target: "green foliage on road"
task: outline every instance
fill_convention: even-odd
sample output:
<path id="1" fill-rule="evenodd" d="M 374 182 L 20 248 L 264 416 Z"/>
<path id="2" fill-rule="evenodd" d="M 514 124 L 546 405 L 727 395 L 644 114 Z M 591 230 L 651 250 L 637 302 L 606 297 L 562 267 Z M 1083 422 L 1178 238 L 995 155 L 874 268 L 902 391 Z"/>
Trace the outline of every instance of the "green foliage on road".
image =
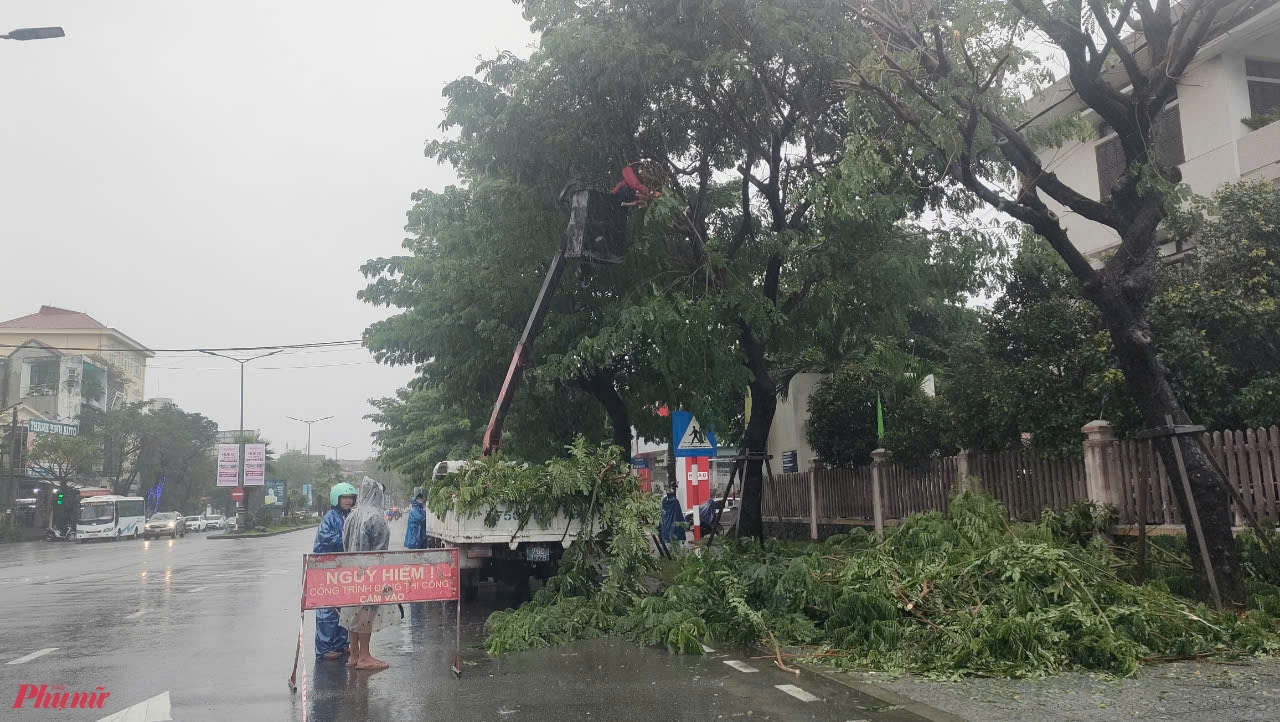
<path id="1" fill-rule="evenodd" d="M 509 512 L 522 524 L 548 525 L 559 515 L 583 521 L 584 528 L 579 538 L 566 551 L 560 562 L 561 573 L 539 592 L 542 599 L 551 600 L 597 592 L 605 596 L 637 595 L 642 589 L 641 580 L 656 568 L 647 537 L 659 520 L 659 501 L 655 495 L 644 493 L 616 446 L 593 446 L 580 436 L 567 450 L 567 456 L 536 465 L 510 463 L 501 455 L 477 459 L 462 472 L 451 474 L 427 487 L 427 505 L 439 519 L 451 513 L 483 513 L 489 526 L 494 526 L 503 513 Z"/>
<path id="2" fill-rule="evenodd" d="M 861 530 L 820 543 L 731 543 L 681 557 L 672 581 L 658 594 L 608 598 L 598 593 L 556 598 L 544 594 L 515 611 L 495 613 L 488 622 L 490 653 L 562 643 L 585 637 L 615 635 L 645 643 L 663 643 L 676 650 L 698 654 L 701 639 L 749 646 L 798 645 L 817 662 L 830 665 L 946 676 L 982 675 L 1016 677 L 1038 676 L 1075 668 L 1128 676 L 1145 660 L 1212 654 L 1279 653 L 1280 588 L 1256 582 L 1247 612 L 1223 615 L 1173 594 L 1163 580 L 1136 587 L 1120 576 L 1126 564 L 1096 536 L 1085 542 L 1084 523 L 1047 512 L 1041 523 L 1010 525 L 1003 507 L 988 496 L 965 493 L 954 498 L 948 519 L 936 513 L 917 514 L 887 533 L 883 543 Z"/>

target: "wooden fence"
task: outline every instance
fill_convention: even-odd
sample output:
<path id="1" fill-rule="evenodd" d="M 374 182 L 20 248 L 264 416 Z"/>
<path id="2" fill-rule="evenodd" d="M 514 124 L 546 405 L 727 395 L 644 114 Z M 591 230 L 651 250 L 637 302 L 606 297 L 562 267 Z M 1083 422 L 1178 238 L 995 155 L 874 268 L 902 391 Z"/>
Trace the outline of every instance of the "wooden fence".
<path id="1" fill-rule="evenodd" d="M 979 486 L 1005 505 L 1011 520 L 1035 521 L 1044 509 L 1063 510 L 1075 502 L 1090 500 L 1116 506 L 1121 524 L 1135 524 L 1140 514 L 1141 486 L 1146 490 L 1146 524 L 1183 524 L 1169 476 L 1154 444 L 1151 440 L 1116 440 L 1106 435 L 1090 436 L 1094 451 L 1063 457 L 1045 456 L 1022 450 L 993 454 L 971 454 L 934 460 L 921 467 L 884 462 L 879 465 L 883 520 L 902 519 L 913 513 L 930 510 L 948 513 L 950 495 L 964 473 L 979 480 Z M 804 521 L 815 519 L 818 524 L 846 523 L 869 524 L 873 518 L 873 464 L 850 469 L 826 469 L 778 475 L 764 489 L 763 514 L 766 520 Z M 1280 524 L 1280 426 L 1267 429 L 1205 433 L 1202 438 L 1247 506 L 1263 524 Z M 1245 523 L 1245 512 L 1233 501 L 1232 506 L 1236 525 Z M 1099 453 L 1100 464 L 1089 466 L 1088 453 Z M 1089 473 L 1100 475 L 1090 482 Z"/>
<path id="2" fill-rule="evenodd" d="M 1032 521 L 1038 519 L 1044 507 L 1061 511 L 1075 501 L 1087 499 L 1087 489 L 1083 457 L 1048 457 L 1021 450 L 994 454 L 974 454 L 969 469 L 970 474 L 981 479 L 982 488 L 1004 504 L 1011 520 Z"/>
<path id="3" fill-rule="evenodd" d="M 810 516 L 810 482 L 817 505 L 817 522 L 822 524 L 847 522 L 867 523 L 874 517 L 871 464 L 850 469 L 816 469 L 811 472 L 788 473 L 774 476 L 772 485 L 766 483 L 762 513 L 766 520 L 808 520 Z M 898 464 L 885 464 L 880 468 L 885 519 L 902 519 L 913 513 L 935 509 L 947 512 L 951 491 L 957 479 L 957 461 L 954 457 L 933 460 L 925 466 L 909 467 Z"/>
<path id="4" fill-rule="evenodd" d="M 1268 429 L 1204 433 L 1201 437 L 1219 464 L 1226 472 L 1228 480 L 1260 522 L 1274 524 L 1280 521 L 1280 428 L 1273 426 Z M 1146 524 L 1182 524 L 1183 520 L 1173 494 L 1172 481 L 1182 484 L 1175 474 L 1172 480 L 1154 444 L 1164 442 L 1124 440 L 1116 443 L 1113 452 L 1108 454 L 1108 476 L 1118 482 L 1115 488 L 1119 498 L 1113 501 L 1120 513 L 1122 523 L 1135 524 L 1139 516 L 1139 485 L 1146 485 Z M 1232 507 L 1235 524 L 1242 525 L 1245 521 L 1245 512 L 1233 500 Z"/>

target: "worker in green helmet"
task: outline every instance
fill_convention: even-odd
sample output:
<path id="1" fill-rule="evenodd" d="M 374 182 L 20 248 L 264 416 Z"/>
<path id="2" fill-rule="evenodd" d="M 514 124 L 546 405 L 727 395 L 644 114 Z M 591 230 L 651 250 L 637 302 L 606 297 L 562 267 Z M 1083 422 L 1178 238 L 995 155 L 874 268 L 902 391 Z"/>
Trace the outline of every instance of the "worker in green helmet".
<path id="1" fill-rule="evenodd" d="M 346 518 L 355 504 L 358 492 L 351 484 L 343 482 L 333 486 L 330 493 L 331 507 L 317 530 L 313 550 L 317 554 L 343 551 L 343 527 Z M 335 660 L 350 652 L 348 630 L 339 625 L 338 608 L 318 608 L 316 612 L 316 628 L 315 651 L 317 657 L 328 660 Z"/>

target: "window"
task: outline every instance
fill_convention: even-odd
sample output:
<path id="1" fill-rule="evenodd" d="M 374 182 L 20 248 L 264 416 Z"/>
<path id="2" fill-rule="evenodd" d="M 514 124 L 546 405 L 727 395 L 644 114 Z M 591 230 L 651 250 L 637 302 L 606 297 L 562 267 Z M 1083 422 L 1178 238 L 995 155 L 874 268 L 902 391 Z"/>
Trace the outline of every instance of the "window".
<path id="1" fill-rule="evenodd" d="M 121 517 L 140 517 L 144 516 L 143 500 L 138 499 L 132 500 L 122 500 L 118 502 L 118 508 Z"/>
<path id="2" fill-rule="evenodd" d="M 1250 102 L 1250 108 L 1252 116 L 1257 116 L 1280 111 L 1280 62 L 1256 60 L 1246 60 L 1246 77 Z"/>
<path id="3" fill-rule="evenodd" d="M 108 502 L 99 502 L 97 503 L 82 503 L 80 508 L 79 521 L 83 523 L 99 523 L 108 522 L 114 519 L 115 513 L 115 504 Z"/>
<path id="4" fill-rule="evenodd" d="M 1104 123 L 1099 130 L 1100 139 L 1095 147 L 1100 194 L 1100 199 L 1105 201 L 1110 198 L 1112 185 L 1126 173 L 1127 166 L 1124 154 L 1118 136 Z M 1154 152 L 1164 165 L 1181 165 L 1185 160 L 1181 129 L 1179 107 L 1175 104 L 1166 107 L 1157 117 L 1153 125 Z"/>
<path id="5" fill-rule="evenodd" d="M 59 374 L 59 364 L 56 358 L 31 362 L 30 377 L 27 396 L 51 396 L 56 394 Z"/>

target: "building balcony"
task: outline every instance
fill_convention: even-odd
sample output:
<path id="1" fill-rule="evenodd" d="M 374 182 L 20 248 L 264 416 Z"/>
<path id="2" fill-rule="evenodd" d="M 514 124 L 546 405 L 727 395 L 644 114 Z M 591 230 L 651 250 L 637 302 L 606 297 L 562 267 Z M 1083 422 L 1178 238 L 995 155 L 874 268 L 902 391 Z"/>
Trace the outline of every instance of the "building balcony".
<path id="1" fill-rule="evenodd" d="M 1239 162 L 1240 176 L 1242 180 L 1261 180 L 1274 182 L 1280 178 L 1280 122 L 1274 122 L 1269 125 L 1262 127 L 1239 139 L 1236 144 Z"/>

